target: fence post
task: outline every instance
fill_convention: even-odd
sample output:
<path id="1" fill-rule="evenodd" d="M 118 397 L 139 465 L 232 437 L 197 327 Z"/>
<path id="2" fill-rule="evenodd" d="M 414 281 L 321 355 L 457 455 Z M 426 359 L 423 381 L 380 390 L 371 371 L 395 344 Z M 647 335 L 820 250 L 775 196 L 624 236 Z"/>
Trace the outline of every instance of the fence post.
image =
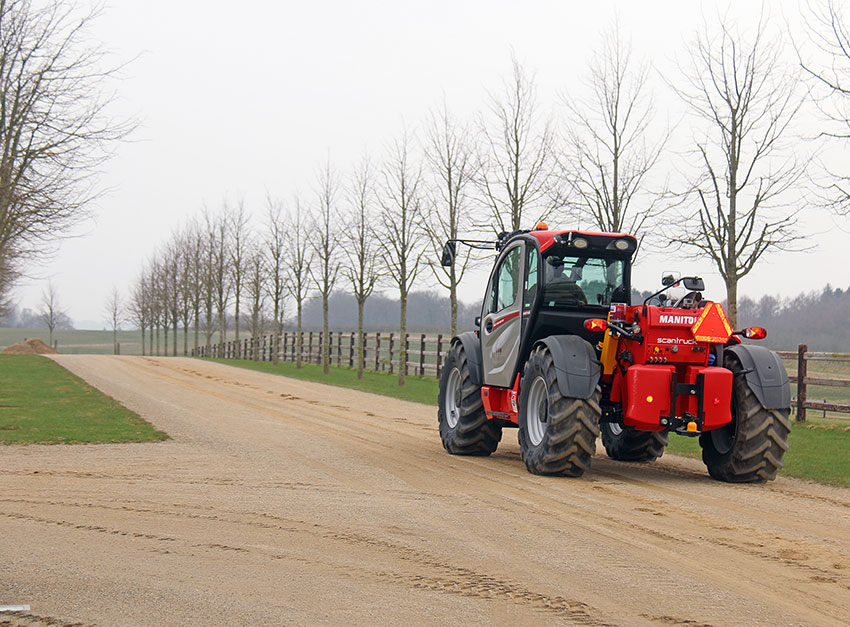
<path id="1" fill-rule="evenodd" d="M 797 409 L 796 422 L 802 422 L 806 420 L 806 410 L 805 406 L 806 398 L 806 388 L 807 362 L 805 354 L 809 348 L 804 343 L 798 346 L 797 388 Z"/>
<path id="2" fill-rule="evenodd" d="M 442 347 L 443 335 L 438 333 L 437 340 L 437 346 L 436 353 L 437 351 L 436 362 L 436 375 L 438 379 L 440 379 L 442 370 Z"/>
<path id="3" fill-rule="evenodd" d="M 350 335 L 349 358 L 349 368 L 354 368 L 354 354 L 355 336 L 355 332 L 352 331 Z"/>
<path id="4" fill-rule="evenodd" d="M 342 341 L 342 332 L 338 332 L 337 335 L 337 356 L 336 354 L 337 367 L 341 367 Z"/>
<path id="5" fill-rule="evenodd" d="M 403 365 L 405 377 L 409 374 L 408 364 L 410 360 L 409 356 L 410 354 L 410 334 L 405 332 L 404 343 L 405 350 L 404 353 L 404 363 Z"/>
<path id="6" fill-rule="evenodd" d="M 381 336 L 380 332 L 376 332 L 375 356 L 375 372 L 381 372 L 379 357 L 380 353 L 380 342 Z"/>
<path id="7" fill-rule="evenodd" d="M 308 347 L 307 354 L 308 356 L 307 363 L 312 363 L 312 349 L 313 337 L 313 333 L 311 330 L 308 335 Z"/>
<path id="8" fill-rule="evenodd" d="M 426 338 L 425 334 L 421 334 L 420 341 L 420 358 L 419 377 L 424 376 L 425 372 L 425 351 L 426 345 L 425 338 Z"/>
<path id="9" fill-rule="evenodd" d="M 389 366 L 388 368 L 389 374 L 393 374 L 394 369 L 393 362 L 394 337 L 394 333 L 390 333 L 389 338 Z"/>

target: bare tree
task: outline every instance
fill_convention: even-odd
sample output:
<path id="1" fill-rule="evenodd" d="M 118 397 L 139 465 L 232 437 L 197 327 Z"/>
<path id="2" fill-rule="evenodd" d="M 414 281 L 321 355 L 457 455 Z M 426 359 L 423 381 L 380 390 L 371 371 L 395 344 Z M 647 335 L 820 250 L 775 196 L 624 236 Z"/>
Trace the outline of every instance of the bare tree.
<path id="1" fill-rule="evenodd" d="M 268 211 L 267 236 L 265 242 L 266 265 L 269 276 L 266 289 L 271 301 L 274 330 L 274 336 L 272 350 L 273 354 L 272 359 L 273 363 L 277 364 L 279 360 L 280 348 L 280 337 L 283 331 L 283 325 L 285 309 L 286 278 L 285 274 L 287 233 L 285 221 L 282 216 L 282 204 L 270 197 L 267 199 Z"/>
<path id="2" fill-rule="evenodd" d="M 374 226 L 373 206 L 375 201 L 373 176 L 369 159 L 364 157 L 352 176 L 348 191 L 350 210 L 349 219 L 344 231 L 342 244 L 347 257 L 347 263 L 342 271 L 350 283 L 357 303 L 358 311 L 357 352 L 357 378 L 362 380 L 365 363 L 364 330 L 364 309 L 366 301 L 373 292 L 380 275 L 378 255 L 379 247 L 373 230 Z"/>
<path id="3" fill-rule="evenodd" d="M 117 334 L 124 319 L 124 306 L 119 291 L 115 285 L 110 292 L 106 303 L 105 310 L 108 322 L 113 332 L 113 354 L 119 354 Z"/>
<path id="4" fill-rule="evenodd" d="M 296 367 L 301 369 L 303 360 L 302 313 L 303 304 L 310 292 L 310 277 L 309 273 L 312 260 L 313 249 L 310 244 L 309 225 L 310 219 L 308 214 L 303 210 L 299 197 L 295 196 L 294 211 L 290 213 L 287 231 L 287 252 L 286 256 L 289 275 L 286 285 L 290 294 L 295 301 L 296 309 Z"/>
<path id="5" fill-rule="evenodd" d="M 473 139 L 469 128 L 457 122 L 443 100 L 441 110 L 431 112 L 426 133 L 425 157 L 429 175 L 429 201 L 424 213 L 424 224 L 433 256 L 428 263 L 438 283 L 449 290 L 451 313 L 451 336 L 457 335 L 458 296 L 456 291 L 469 265 L 471 248 L 465 247 L 450 267 L 443 267 L 438 261 L 443 246 L 447 240 L 454 240 L 473 229 L 474 219 L 469 193 L 477 175 L 477 163 Z"/>
<path id="6" fill-rule="evenodd" d="M 40 318 L 47 328 L 49 332 L 49 345 L 54 346 L 54 331 L 65 326 L 70 326 L 70 320 L 65 312 L 61 307 L 59 303 L 57 291 L 51 279 L 46 289 L 42 294 L 42 309 L 40 314 Z"/>
<path id="7" fill-rule="evenodd" d="M 504 84 L 502 93 L 489 93 L 489 119 L 481 118 L 480 127 L 483 144 L 480 155 L 481 160 L 477 182 L 482 199 L 500 232 L 519 230 L 532 214 L 535 223 L 546 216 L 561 203 L 557 188 L 558 180 L 553 150 L 554 133 L 551 120 L 541 118 L 533 75 L 529 74 L 516 58 L 512 55 L 512 75 Z"/>
<path id="8" fill-rule="evenodd" d="M 94 180 L 100 165 L 108 158 L 108 144 L 127 135 L 132 125 L 118 121 L 107 112 L 112 96 L 105 87 L 116 72 L 116 68 L 109 69 L 105 51 L 89 39 L 89 30 L 100 12 L 97 7 L 81 15 L 75 4 L 58 0 L 36 3 L 29 0 L 1 0 L 0 6 L 0 174 L 0 271 L 14 271 L 20 261 L 43 253 L 46 246 L 85 217 L 87 208 L 98 193 Z"/>
<path id="9" fill-rule="evenodd" d="M 230 280 L 228 245 L 228 238 L 229 222 L 225 211 L 216 216 L 208 226 L 210 233 L 209 243 L 211 247 L 211 279 L 218 318 L 219 343 L 223 346 L 227 336 L 227 310 L 230 304 L 232 284 Z"/>
<path id="10" fill-rule="evenodd" d="M 127 310 L 129 321 L 139 327 L 141 338 L 141 351 L 143 356 L 146 355 L 145 335 L 150 325 L 150 316 L 149 295 L 147 291 L 147 279 L 144 272 L 133 286 Z"/>
<path id="11" fill-rule="evenodd" d="M 246 240 L 245 261 L 245 292 L 248 300 L 249 308 L 248 314 L 251 334 L 251 358 L 256 362 L 259 358 L 259 339 L 264 332 L 264 316 L 266 291 L 265 282 L 267 270 L 264 257 L 262 251 L 250 246 Z"/>
<path id="12" fill-rule="evenodd" d="M 689 49 L 688 65 L 683 71 L 683 80 L 672 86 L 696 118 L 702 121 L 705 134 L 694 139 L 694 153 L 700 163 L 690 181 L 688 199 L 696 202 L 688 207 L 689 212 L 669 235 L 671 242 L 712 261 L 725 281 L 730 322 L 737 324 L 737 293 L 739 280 L 748 274 L 767 251 L 793 249 L 798 240 L 794 232 L 797 212 L 787 195 L 804 173 L 806 165 L 783 142 L 802 102 L 797 93 L 798 76 L 783 65 L 782 40 L 766 30 L 763 16 L 750 40 L 733 30 L 728 19 L 720 19 L 713 32 L 707 21 Z"/>
<path id="13" fill-rule="evenodd" d="M 819 136 L 842 142 L 850 141 L 850 24 L 843 10 L 845 5 L 834 0 L 826 0 L 818 3 L 809 2 L 803 17 L 811 49 L 807 51 L 798 50 L 801 68 L 814 81 L 813 97 L 827 125 Z M 838 173 L 824 165 L 825 180 L 818 183 L 822 202 L 839 215 L 850 216 L 850 168 Z"/>
<path id="14" fill-rule="evenodd" d="M 204 316 L 203 322 L 206 354 L 210 354 L 213 336 L 216 328 L 214 315 L 216 302 L 217 252 L 218 248 L 216 224 L 215 219 L 209 212 L 205 211 L 204 216 L 204 225 L 201 273 L 200 280 L 202 288 L 201 297 Z"/>
<path id="15" fill-rule="evenodd" d="M 404 129 L 400 137 L 393 142 L 382 172 L 383 183 L 379 195 L 380 213 L 378 238 L 388 278 L 398 290 L 400 299 L 400 314 L 399 385 L 405 385 L 407 362 L 407 351 L 404 339 L 407 331 L 407 301 L 410 290 L 421 269 L 425 240 L 422 224 L 422 213 L 420 197 L 422 176 L 421 167 L 412 161 L 412 139 L 408 130 Z"/>
<path id="16" fill-rule="evenodd" d="M 648 137 L 655 110 L 647 86 L 649 63 L 633 64 L 630 43 L 622 41 L 618 23 L 603 34 L 600 50 L 591 57 L 586 84 L 590 96 L 579 98 L 566 93 L 563 98 L 568 115 L 565 149 L 561 159 L 561 166 L 570 200 L 584 220 L 603 232 L 628 232 L 641 240 L 646 224 L 659 212 L 661 195 L 647 190 L 648 176 L 657 163 L 667 140 L 667 134 L 662 134 L 652 142 Z"/>
<path id="17" fill-rule="evenodd" d="M 315 272 L 311 266 L 311 272 L 322 301 L 323 324 L 322 359 L 323 371 L 325 375 L 329 374 L 330 350 L 329 323 L 329 298 L 334 288 L 340 268 L 338 241 L 337 199 L 339 191 L 339 180 L 328 159 L 318 173 L 318 210 L 315 215 L 316 224 L 312 231 L 314 236 L 311 240 L 314 251 L 314 259 L 319 263 Z"/>
<path id="18" fill-rule="evenodd" d="M 248 218 L 245 212 L 243 200 L 239 200 L 235 208 L 224 210 L 228 223 L 229 247 L 229 259 L 230 281 L 232 285 L 235 311 L 234 316 L 234 334 L 237 344 L 239 340 L 240 304 L 247 262 L 246 253 L 246 245 Z"/>

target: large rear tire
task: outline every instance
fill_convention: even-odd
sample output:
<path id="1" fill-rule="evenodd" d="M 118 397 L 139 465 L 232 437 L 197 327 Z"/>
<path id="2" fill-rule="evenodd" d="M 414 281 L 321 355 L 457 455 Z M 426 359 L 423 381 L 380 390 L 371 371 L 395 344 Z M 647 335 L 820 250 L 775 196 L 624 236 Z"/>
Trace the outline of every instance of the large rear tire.
<path id="1" fill-rule="evenodd" d="M 662 456 L 665 448 L 668 443 L 668 434 L 664 431 L 640 431 L 628 426 L 624 426 L 614 423 L 601 423 L 601 430 L 602 441 L 607 454 L 611 458 L 619 461 L 636 462 L 648 462 L 653 461 Z"/>
<path id="2" fill-rule="evenodd" d="M 519 441 L 525 466 L 532 474 L 580 476 L 589 468 L 594 451 L 600 413 L 598 388 L 589 399 L 571 398 L 562 395 L 557 382 L 557 374 L 552 357 L 548 349 L 542 346 L 534 350 L 525 365 L 519 402 Z"/>
<path id="3" fill-rule="evenodd" d="M 700 436 L 703 460 L 711 477 L 717 480 L 736 483 L 759 482 L 775 479 L 777 472 L 783 465 L 783 456 L 788 447 L 787 438 L 792 426 L 789 420 L 790 409 L 764 409 L 749 386 L 746 378 L 742 373 L 743 367 L 735 355 L 727 353 L 724 365 L 733 372 L 732 408 L 732 421 L 724 427 L 706 432 Z"/>
<path id="4" fill-rule="evenodd" d="M 471 377 L 470 366 L 461 343 L 456 341 L 447 355 L 441 376 L 438 399 L 438 419 L 441 438 L 444 447 L 450 454 L 487 456 L 495 451 L 502 436 L 501 424 L 493 420 L 488 420 L 483 405 L 480 386 L 474 384 Z"/>

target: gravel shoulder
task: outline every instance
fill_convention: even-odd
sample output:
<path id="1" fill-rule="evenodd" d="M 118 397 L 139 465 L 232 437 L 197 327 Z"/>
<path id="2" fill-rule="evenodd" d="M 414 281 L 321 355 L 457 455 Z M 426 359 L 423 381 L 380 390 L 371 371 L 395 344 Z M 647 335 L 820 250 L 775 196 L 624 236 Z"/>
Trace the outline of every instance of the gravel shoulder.
<path id="1" fill-rule="evenodd" d="M 850 491 L 783 478 L 769 484 L 736 486 L 713 482 L 698 461 L 666 456 L 652 464 L 624 464 L 607 459 L 599 448 L 590 471 L 581 479 L 537 477 L 524 471 L 514 430 L 506 430 L 498 451 L 490 458 L 453 457 L 443 452 L 432 407 L 190 359 L 60 355 L 50 357 L 168 433 L 173 440 L 146 444 L 0 447 L 0 604 L 30 604 L 30 614 L 0 615 L 0 625 L 449 624 L 722 625 L 844 625 L 850 611 Z"/>

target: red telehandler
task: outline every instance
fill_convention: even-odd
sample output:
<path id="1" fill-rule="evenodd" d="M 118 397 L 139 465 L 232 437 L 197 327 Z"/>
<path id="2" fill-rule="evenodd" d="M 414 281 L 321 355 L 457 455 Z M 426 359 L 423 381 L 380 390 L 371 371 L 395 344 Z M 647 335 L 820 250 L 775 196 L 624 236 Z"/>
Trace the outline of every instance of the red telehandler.
<path id="1" fill-rule="evenodd" d="M 732 329 L 720 304 L 703 300 L 704 283 L 699 277 L 664 276 L 663 288 L 642 302 L 631 306 L 631 260 L 638 243 L 631 235 L 548 229 L 542 222 L 535 230 L 501 234 L 495 243 L 476 240 L 449 240 L 443 251 L 442 265 L 453 264 L 457 243 L 497 249 L 497 255 L 475 330 L 454 336 L 441 375 L 438 416 L 442 444 L 450 454 L 488 455 L 496 450 L 504 428 L 518 428 L 522 457 L 530 473 L 580 477 L 589 467 L 599 433 L 608 456 L 619 461 L 650 462 L 662 455 L 670 433 L 699 438 L 703 460 L 714 479 L 730 482 L 756 482 L 774 479 L 782 465 L 790 427 L 790 387 L 786 370 L 775 352 L 740 340 L 765 338 L 765 328 Z"/>

